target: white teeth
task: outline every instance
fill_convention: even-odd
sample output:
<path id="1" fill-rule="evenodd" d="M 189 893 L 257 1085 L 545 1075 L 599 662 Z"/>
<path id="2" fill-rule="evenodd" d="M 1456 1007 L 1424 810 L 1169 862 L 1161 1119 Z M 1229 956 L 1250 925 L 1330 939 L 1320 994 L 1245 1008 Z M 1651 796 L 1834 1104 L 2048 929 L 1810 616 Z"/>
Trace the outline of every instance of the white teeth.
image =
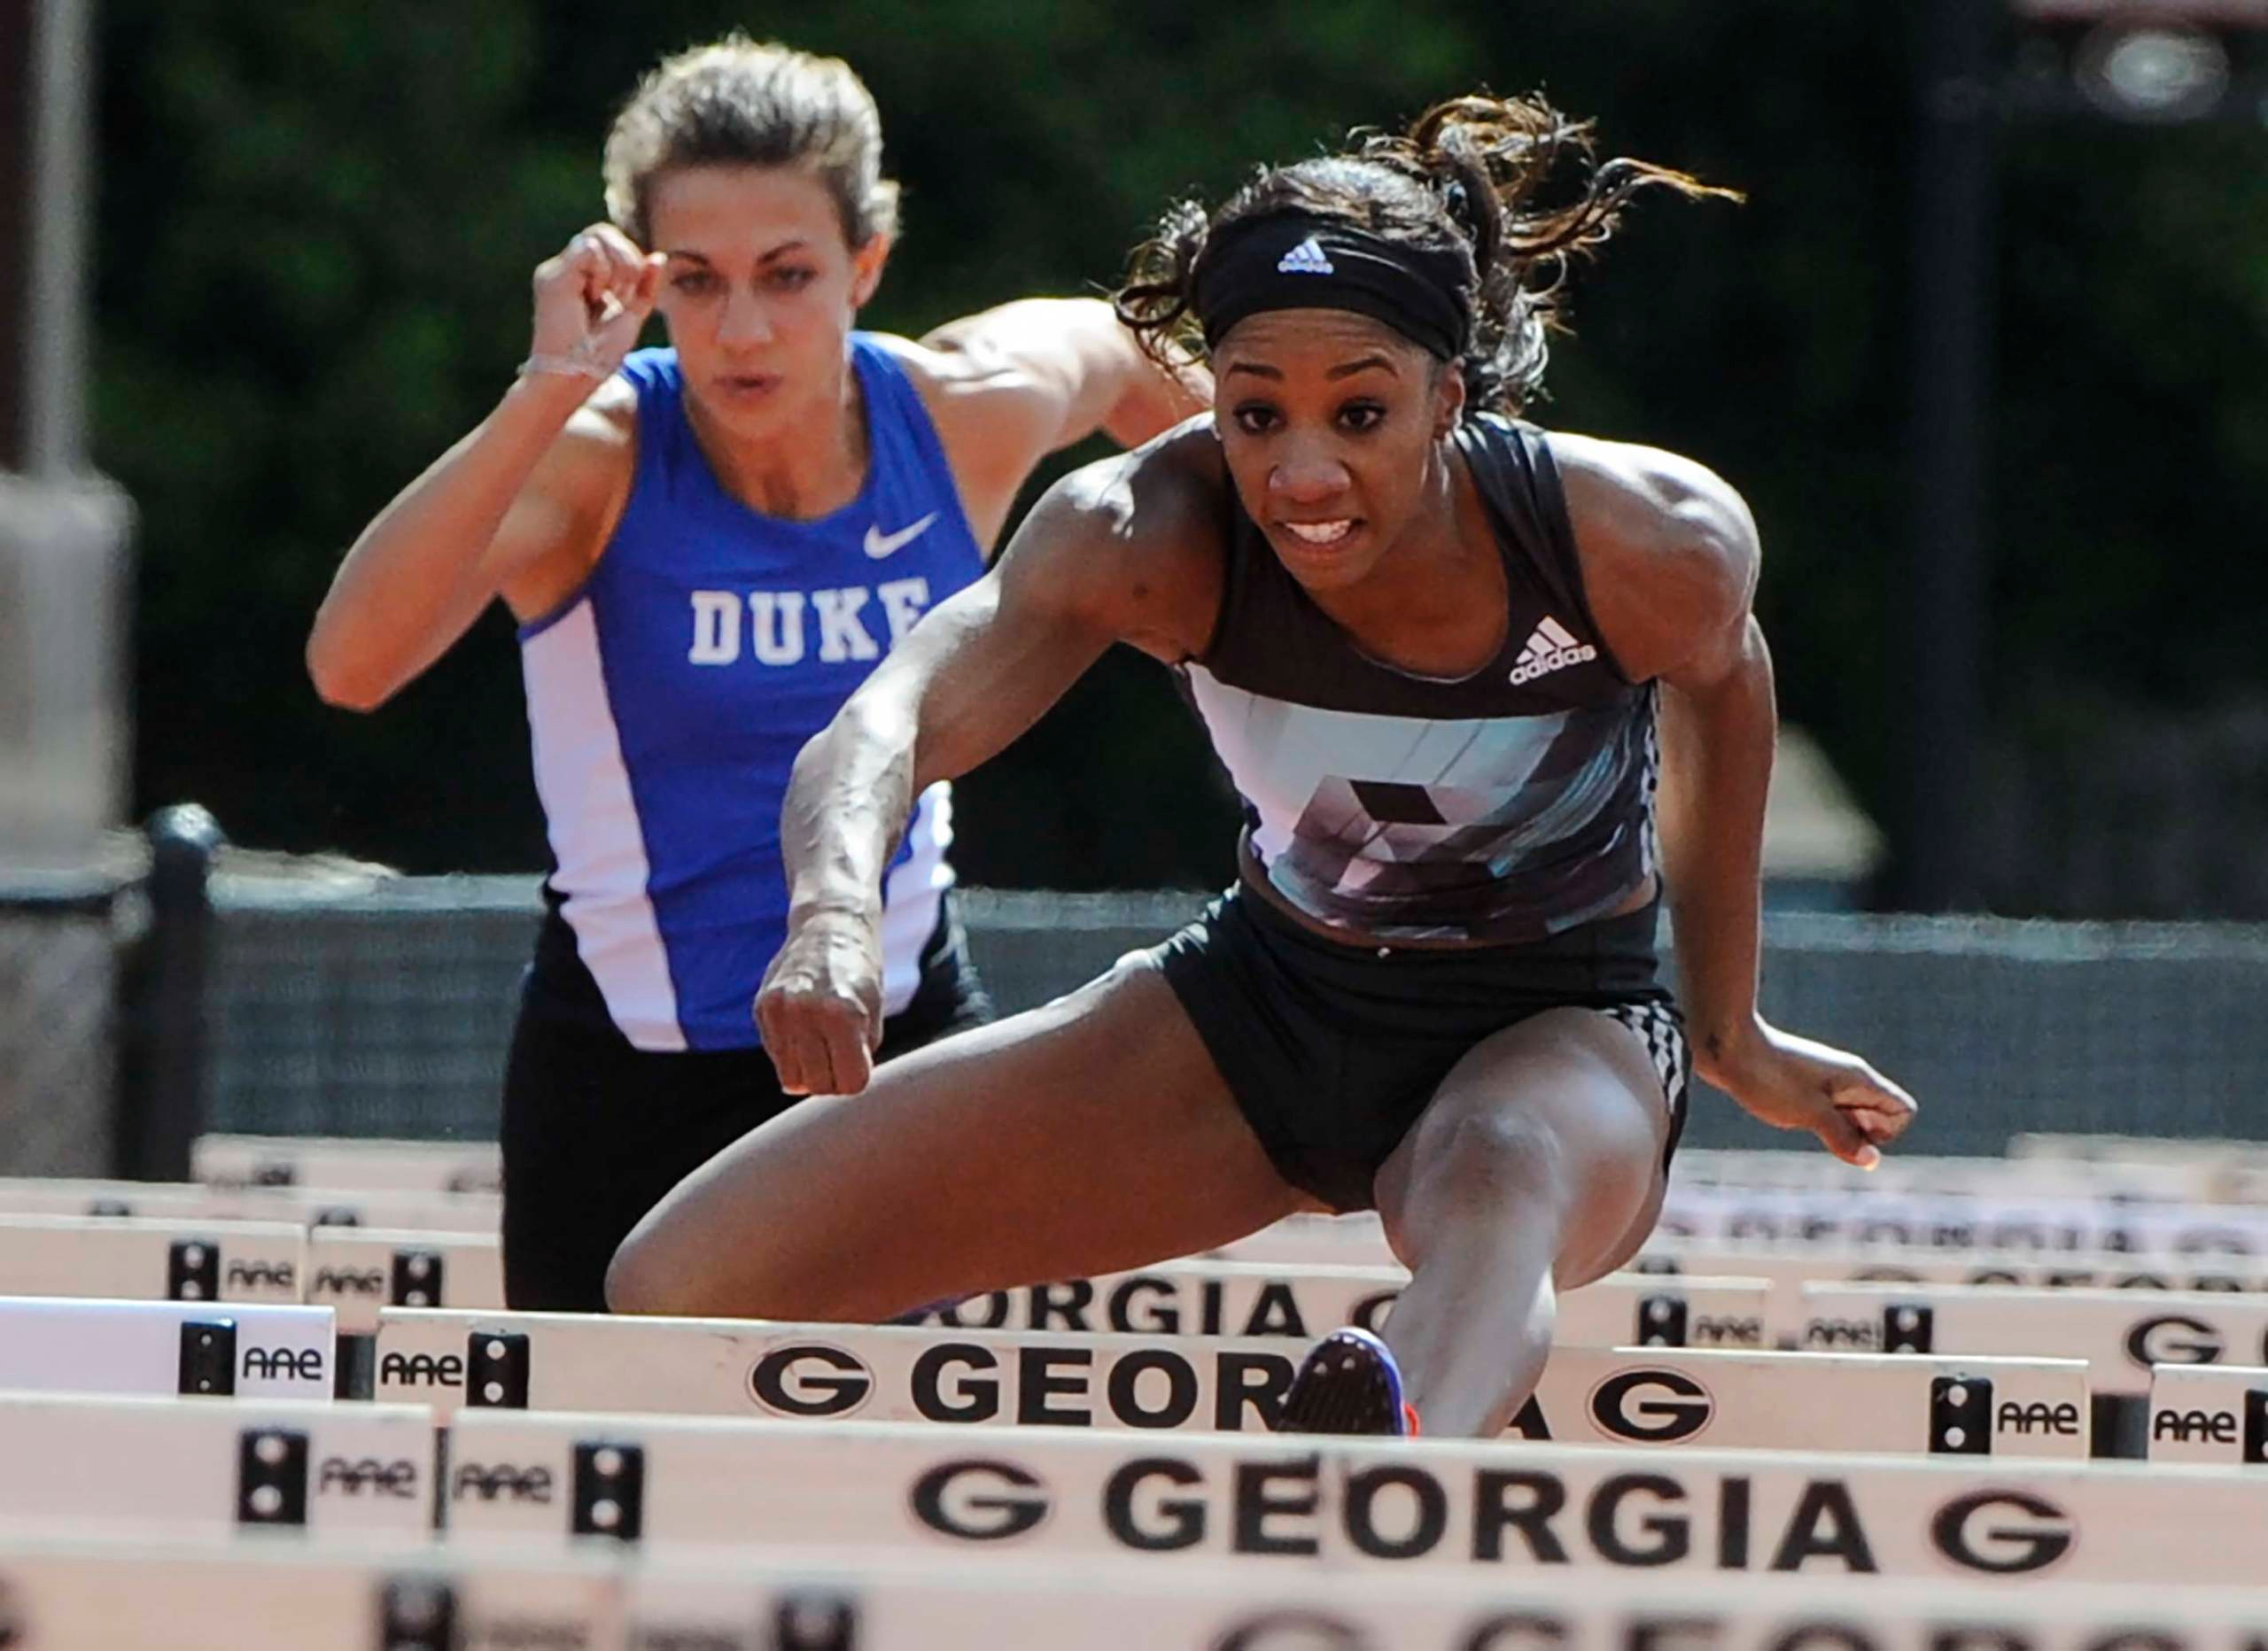
<path id="1" fill-rule="evenodd" d="M 1290 531 L 1306 542 L 1317 545 L 1326 545 L 1334 543 L 1347 536 L 1354 524 L 1352 519 L 1342 519 L 1334 522 L 1314 523 L 1283 523 Z"/>

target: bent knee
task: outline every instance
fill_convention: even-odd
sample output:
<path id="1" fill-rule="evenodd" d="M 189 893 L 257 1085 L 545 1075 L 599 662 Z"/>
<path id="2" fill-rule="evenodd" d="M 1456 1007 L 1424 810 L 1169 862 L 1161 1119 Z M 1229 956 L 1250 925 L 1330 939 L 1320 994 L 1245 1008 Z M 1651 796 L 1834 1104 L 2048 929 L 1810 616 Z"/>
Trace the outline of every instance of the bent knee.
<path id="1" fill-rule="evenodd" d="M 1471 1194 L 1534 1200 L 1552 1195 L 1561 1188 L 1566 1154 L 1552 1133 L 1532 1120 L 1498 1111 L 1474 1111 L 1455 1119 L 1435 1154 L 1434 1178 L 1456 1190 Z"/>
<path id="2" fill-rule="evenodd" d="M 682 1283 L 687 1269 L 666 1267 L 655 1253 L 656 1245 L 635 1234 L 618 1247 L 609 1266 L 604 1283 L 604 1294 L 608 1311 L 617 1314 L 677 1316 L 695 1314 L 697 1310 L 688 1305 Z M 672 1289 L 672 1280 L 680 1281 L 679 1288 Z"/>

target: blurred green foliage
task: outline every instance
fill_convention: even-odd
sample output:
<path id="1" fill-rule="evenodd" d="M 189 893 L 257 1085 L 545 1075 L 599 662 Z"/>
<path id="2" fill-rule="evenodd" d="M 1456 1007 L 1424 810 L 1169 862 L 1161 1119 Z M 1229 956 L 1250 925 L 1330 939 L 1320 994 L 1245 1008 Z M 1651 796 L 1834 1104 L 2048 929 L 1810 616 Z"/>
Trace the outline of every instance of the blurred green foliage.
<path id="1" fill-rule="evenodd" d="M 299 664 L 307 622 L 360 524 L 490 406 L 525 346 L 529 270 L 598 210 L 597 150 L 614 106 L 658 54 L 738 27 L 849 57 L 877 93 L 908 231 L 867 324 L 911 333 L 1010 295 L 1094 290 L 1174 194 L 1224 191 L 1256 160 L 1292 159 L 1472 86 L 1547 89 L 1564 109 L 1597 116 L 1606 149 L 1674 164 L 1751 192 L 1745 208 L 1648 201 L 1598 267 L 1584 271 L 1542 421 L 1689 452 L 1731 477 L 1754 504 L 1768 547 L 1763 604 L 1788 715 L 1814 729 L 1866 798 L 1882 799 L 1904 701 L 1897 594 L 1907 538 L 1912 71 L 1906 7 L 1777 0 L 1589 0 L 1586 4 L 1411 7 L 1384 0 L 1250 0 L 1236 10 L 1163 0 L 1134 10 L 1083 0 L 860 0 L 816 11 L 687 0 L 395 0 L 384 6 L 120 0 L 104 7 L 97 457 L 144 508 L 136 638 L 138 801 L 204 800 L 240 842 L 362 853 L 414 869 L 528 867 L 543 858 L 509 627 L 499 614 L 381 714 L 361 718 L 319 705 Z M 2213 705 L 2262 680 L 2268 478 L 2268 133 L 2233 126 L 2158 131 L 2070 121 L 2005 134 L 1999 251 L 1991 693 L 2002 720 L 2054 714 L 2078 689 L 2171 707 Z M 1114 657 L 1016 750 L 965 786 L 963 868 L 978 881 L 1068 887 L 1218 880 L 1228 875 L 1231 802 L 1159 670 Z"/>

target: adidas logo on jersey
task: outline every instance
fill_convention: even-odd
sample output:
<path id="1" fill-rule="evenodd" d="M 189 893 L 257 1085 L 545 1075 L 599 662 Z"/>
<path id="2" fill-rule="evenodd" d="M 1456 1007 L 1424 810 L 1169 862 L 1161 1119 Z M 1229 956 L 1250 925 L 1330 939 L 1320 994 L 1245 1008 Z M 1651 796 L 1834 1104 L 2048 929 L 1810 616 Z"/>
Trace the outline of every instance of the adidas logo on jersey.
<path id="1" fill-rule="evenodd" d="M 1524 647 L 1509 678 L 1513 686 L 1522 685 L 1563 669 L 1596 660 L 1599 652 L 1595 646 L 1582 643 L 1555 619 L 1548 615 L 1542 618 Z"/>
<path id="2" fill-rule="evenodd" d="M 1278 272 L 1324 275 L 1335 274 L 1335 268 L 1316 238 L 1310 236 L 1283 256 L 1277 267 Z"/>

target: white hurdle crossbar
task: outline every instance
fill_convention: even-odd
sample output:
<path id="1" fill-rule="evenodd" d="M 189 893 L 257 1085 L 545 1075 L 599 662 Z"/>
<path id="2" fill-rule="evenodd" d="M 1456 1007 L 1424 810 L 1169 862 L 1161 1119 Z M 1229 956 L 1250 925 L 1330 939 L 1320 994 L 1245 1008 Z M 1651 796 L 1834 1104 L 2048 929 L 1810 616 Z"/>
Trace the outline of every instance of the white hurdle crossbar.
<path id="1" fill-rule="evenodd" d="M 389 1312 L 377 1343 L 381 1396 L 433 1405 L 445 1420 L 460 1407 L 768 1417 L 789 1420 L 1259 1432 L 1273 1425 L 1301 1351 L 1280 1342 L 709 1321 Z M 1602 1444 L 2085 1458 L 2089 1446 L 2085 1366 L 2071 1361 L 1558 1347 L 1508 1433 L 1518 1438 Z"/>
<path id="2" fill-rule="evenodd" d="M 1957 1578 L 2239 1585 L 2257 1577 L 2256 1533 L 2268 1485 L 2222 1469 L 2132 1463 L 1972 1463 L 1967 1460 L 1694 1452 L 1636 1459 L 1629 1450 L 1541 1445 L 1133 1437 L 1060 1429 L 971 1434 L 883 1423 L 805 1424 L 722 1419 L 464 1410 L 454 1424 L 447 1521 L 454 1542 L 578 1534 L 652 1544 L 844 1542 L 935 1554 L 1205 1560 L 1293 1567 L 1528 1570 L 1565 1566 L 1676 1576 L 1713 1572 Z"/>
<path id="3" fill-rule="evenodd" d="M 306 1237 L 299 1228 L 275 1223 L 218 1222 L 190 1224 L 134 1219 L 21 1215 L 0 1217 L 0 1295 L 279 1304 L 299 1302 Z"/>
<path id="4" fill-rule="evenodd" d="M 1799 1345 L 1814 1350 L 1856 1348 L 1870 1351 L 2075 1358 L 2087 1361 L 2098 1454 L 2144 1456 L 2151 1368 L 2160 1363 L 2211 1363 L 2257 1356 L 2268 1340 L 2268 1297 L 2211 1292 L 2071 1290 L 2032 1291 L 2000 1287 L 1871 1283 L 1804 1286 L 1805 1326 Z"/>
<path id="5" fill-rule="evenodd" d="M 439 1193 L 498 1193 L 501 1185 L 500 1149 L 493 1140 L 462 1142 L 204 1134 L 191 1147 L 191 1175 L 195 1181 L 218 1186 L 256 1187 L 299 1186 L 339 1190 Z"/>
<path id="6" fill-rule="evenodd" d="M 1937 1198 L 1917 1193 L 1868 1196 L 1840 1191 L 1722 1189 L 1679 1185 L 1674 1179 L 1656 1229 L 1656 1236 L 1724 1243 L 1775 1242 L 1847 1247 L 1854 1244 L 1914 1249 L 2121 1252 L 2163 1258 L 2268 1255 L 2268 1211 L 2237 1205 L 2126 1205 L 2079 1199 Z"/>
<path id="7" fill-rule="evenodd" d="M 2268 1463 L 2268 1367 L 2214 1365 L 2159 1365 L 2154 1368 L 2149 1401 L 2148 1453 L 2152 1461 L 2203 1462 L 2257 1467 Z"/>
<path id="8" fill-rule="evenodd" d="M 334 1316 L 328 1308 L 0 1297 L 0 1391 L 323 1399 L 331 1398 L 336 1372 Z"/>
<path id="9" fill-rule="evenodd" d="M 299 1533 L 296 1541 L 266 1530 L 230 1538 L 142 1531 L 132 1539 L 96 1531 L 60 1535 L 0 1528 L 0 1628 L 20 1651 L 531 1651 L 536 1647 L 598 1651 L 630 1651 L 623 1574 L 618 1557 L 563 1550 L 540 1554 L 462 1555 L 427 1540 L 415 1545 L 393 1532 Z"/>
<path id="10" fill-rule="evenodd" d="M 249 1399 L 222 1406 L 181 1399 L 0 1393 L 0 1521 L 32 1521 L 69 1527 L 105 1524 L 187 1533 L 265 1528 L 386 1532 L 414 1539 L 431 1531 L 434 1515 L 435 1434 L 431 1413 L 420 1407 Z"/>
<path id="11" fill-rule="evenodd" d="M 1118 1275 L 994 1292 L 925 1312 L 916 1322 L 944 1329 L 1286 1337 L 1303 1341 L 1345 1324 L 1374 1329 L 1383 1323 L 1409 1275 L 1398 1267 L 1208 1261 L 1177 1262 Z M 1626 1274 L 1609 1276 L 1560 1297 L 1556 1339 L 1563 1345 L 1765 1347 L 1768 1291 L 1763 1280 L 1745 1276 L 1659 1279 Z"/>
<path id="12" fill-rule="evenodd" d="M 2268 1293 L 2268 1260 L 2246 1257 L 2145 1258 L 2093 1252 L 2057 1254 L 1957 1251 L 1813 1248 L 1776 1244 L 1705 1244 L 1682 1240 L 1656 1240 L 1643 1249 L 1631 1270 L 1648 1276 L 1750 1275 L 1763 1279 L 1771 1290 L 1766 1345 L 1790 1348 L 1800 1345 L 1805 1326 L 1802 1288 L 1810 1283 L 1904 1283 L 1938 1285 L 2003 1285 L 2034 1291 L 2084 1289 L 2151 1291 L 2206 1291 L 2241 1294 Z"/>
<path id="13" fill-rule="evenodd" d="M 374 1335 L 385 1306 L 501 1310 L 504 1302 L 500 1242 L 494 1236 L 330 1226 L 312 1230 L 307 1238 L 306 1298 L 307 1304 L 330 1306 L 338 1314 L 340 1334 Z"/>
<path id="14" fill-rule="evenodd" d="M 0 1178 L 0 1215 L 54 1215 L 135 1218 L 179 1222 L 270 1221 L 306 1228 L 355 1225 L 494 1235 L 501 1224 L 501 1200 L 493 1194 L 335 1189 L 299 1186 L 216 1187 L 183 1183 Z"/>
<path id="15" fill-rule="evenodd" d="M 1774 1577 L 1684 1577 L 1601 1590 L 1595 1572 L 1480 1575 L 1451 1588 L 1439 1568 L 1419 1578 L 1233 1568 L 1179 1569 L 1168 1590 L 1138 1562 L 1039 1568 L 957 1565 L 899 1554 L 807 1549 L 761 1556 L 653 1554 L 631 1563 L 602 1546 L 514 1553 L 341 1537 L 281 1543 L 264 1534 L 214 1542 L 173 1538 L 151 1542 L 0 1531 L 0 1623 L 21 1651 L 285 1651 L 369 1647 L 400 1651 L 995 1651 L 1019 1645 L 1104 1651 L 2256 1651 L 2268 1623 L 2259 1595 L 2218 1590 L 2135 1593 L 2082 1585 L 2016 1591 L 1940 1583 L 1923 1590 Z"/>

